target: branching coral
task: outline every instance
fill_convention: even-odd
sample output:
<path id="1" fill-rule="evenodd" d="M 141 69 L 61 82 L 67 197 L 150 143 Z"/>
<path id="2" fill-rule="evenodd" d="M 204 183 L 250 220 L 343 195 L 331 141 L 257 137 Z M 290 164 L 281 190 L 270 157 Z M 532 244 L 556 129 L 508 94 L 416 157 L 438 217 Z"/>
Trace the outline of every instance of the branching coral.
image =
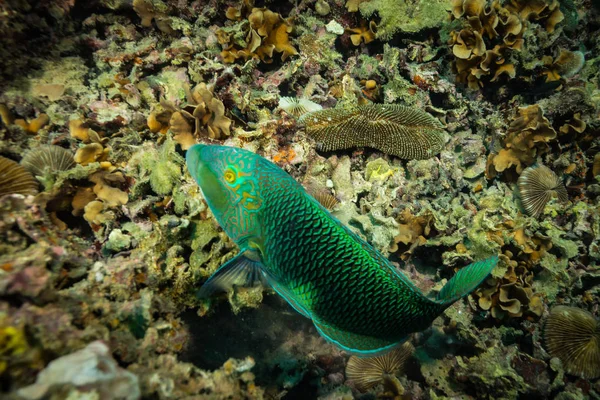
<path id="1" fill-rule="evenodd" d="M 299 54 L 289 41 L 289 35 L 292 31 L 293 26 L 290 20 L 286 20 L 278 13 L 273 12 L 265 8 L 250 8 L 244 4 L 238 9 L 231 7 L 227 10 L 226 17 L 232 20 L 240 20 L 244 12 L 246 19 L 232 27 L 220 29 L 217 33 L 217 37 L 223 48 L 221 55 L 224 62 L 231 63 L 238 59 L 247 60 L 251 58 L 257 59 L 265 63 L 271 63 L 274 52 L 281 53 L 281 60 L 285 61 L 289 56 Z"/>
<path id="2" fill-rule="evenodd" d="M 383 152 L 407 159 L 427 159 L 439 153 L 442 149 L 446 141 L 446 135 L 440 122 L 432 116 L 418 109 L 397 105 L 386 105 L 373 104 L 361 106 L 329 109 L 306 114 L 299 119 L 305 124 L 307 133 L 320 143 L 322 149 L 326 151 L 356 147 L 370 147 L 375 148 Z"/>
<path id="3" fill-rule="evenodd" d="M 497 173 L 501 173 L 513 167 L 519 175 L 526 166 L 532 165 L 536 160 L 538 155 L 548 151 L 548 147 L 547 143 L 555 138 L 557 134 L 544 114 L 540 106 L 536 104 L 529 106 L 520 108 L 510 124 L 507 134 L 503 141 L 504 148 L 500 150 L 497 154 L 490 154 L 488 158 L 486 176 L 490 179 L 496 176 Z"/>

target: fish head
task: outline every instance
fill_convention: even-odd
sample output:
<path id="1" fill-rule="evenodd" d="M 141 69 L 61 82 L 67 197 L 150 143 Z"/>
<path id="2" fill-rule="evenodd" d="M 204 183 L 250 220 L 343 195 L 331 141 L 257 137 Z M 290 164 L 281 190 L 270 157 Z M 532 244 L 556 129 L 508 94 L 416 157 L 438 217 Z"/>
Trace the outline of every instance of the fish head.
<path id="1" fill-rule="evenodd" d="M 215 217 L 223 229 L 235 242 L 239 244 L 259 236 L 260 225 L 257 221 L 257 216 L 263 205 L 263 198 L 261 194 L 256 171 L 259 166 L 261 157 L 249 151 L 233 147 L 212 145 L 196 144 L 187 151 L 186 160 L 189 172 L 198 184 L 206 201 Z"/>

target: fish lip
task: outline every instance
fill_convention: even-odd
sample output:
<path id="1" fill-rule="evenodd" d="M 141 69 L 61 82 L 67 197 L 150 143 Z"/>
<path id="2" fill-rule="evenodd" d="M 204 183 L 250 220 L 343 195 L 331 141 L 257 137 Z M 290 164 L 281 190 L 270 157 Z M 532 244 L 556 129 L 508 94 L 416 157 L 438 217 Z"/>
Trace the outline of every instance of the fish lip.
<path id="1" fill-rule="evenodd" d="M 190 174 L 194 180 L 198 181 L 198 173 L 201 168 L 206 166 L 206 160 L 204 160 L 202 156 L 203 150 L 208 146 L 203 144 L 195 144 L 187 150 L 186 155 L 186 163 Z"/>

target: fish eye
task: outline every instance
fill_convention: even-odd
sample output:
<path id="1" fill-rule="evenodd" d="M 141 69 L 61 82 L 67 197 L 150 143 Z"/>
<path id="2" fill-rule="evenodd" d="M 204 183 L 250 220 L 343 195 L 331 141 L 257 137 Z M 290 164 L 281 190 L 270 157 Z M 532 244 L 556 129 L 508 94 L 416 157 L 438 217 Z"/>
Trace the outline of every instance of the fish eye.
<path id="1" fill-rule="evenodd" d="M 224 178 L 227 183 L 233 183 L 235 180 L 236 179 L 236 175 L 231 169 L 227 169 L 224 173 Z"/>

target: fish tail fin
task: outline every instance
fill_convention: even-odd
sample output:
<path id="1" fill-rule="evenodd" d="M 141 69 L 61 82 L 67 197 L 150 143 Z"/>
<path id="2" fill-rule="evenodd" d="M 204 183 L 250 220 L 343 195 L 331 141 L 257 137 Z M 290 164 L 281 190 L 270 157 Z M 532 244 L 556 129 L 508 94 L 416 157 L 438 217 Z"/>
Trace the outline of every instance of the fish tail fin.
<path id="1" fill-rule="evenodd" d="M 494 256 L 489 258 L 475 262 L 459 270 L 447 283 L 438 294 L 436 300 L 437 303 L 447 307 L 459 299 L 467 295 L 475 289 L 479 284 L 485 280 L 497 264 L 498 260 L 498 256 Z"/>

